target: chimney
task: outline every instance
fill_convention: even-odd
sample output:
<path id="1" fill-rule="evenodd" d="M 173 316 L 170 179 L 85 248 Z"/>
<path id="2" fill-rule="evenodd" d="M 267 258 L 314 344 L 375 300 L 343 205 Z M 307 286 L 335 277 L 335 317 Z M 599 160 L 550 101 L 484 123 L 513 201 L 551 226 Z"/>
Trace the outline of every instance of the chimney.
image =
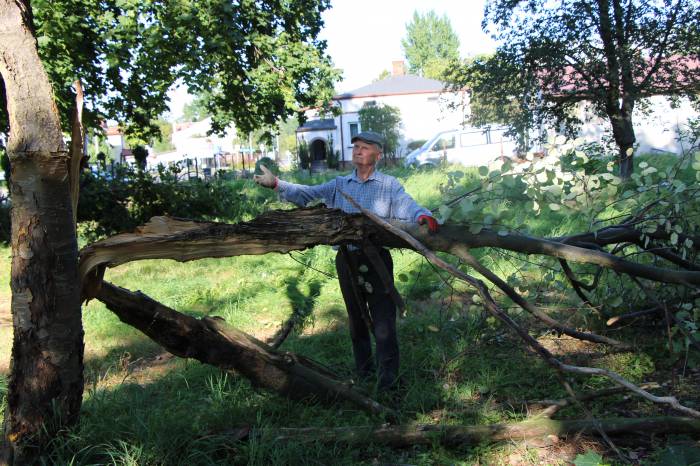
<path id="1" fill-rule="evenodd" d="M 393 61 L 392 62 L 392 76 L 403 76 L 407 73 L 406 72 L 405 64 L 403 60 L 395 60 Z"/>

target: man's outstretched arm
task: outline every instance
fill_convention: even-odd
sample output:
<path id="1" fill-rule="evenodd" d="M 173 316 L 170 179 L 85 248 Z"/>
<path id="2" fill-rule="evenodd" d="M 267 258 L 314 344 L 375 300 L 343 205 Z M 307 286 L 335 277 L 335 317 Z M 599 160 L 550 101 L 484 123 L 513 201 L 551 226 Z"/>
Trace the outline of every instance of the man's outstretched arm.
<path id="1" fill-rule="evenodd" d="M 260 167 L 263 173 L 260 175 L 254 175 L 253 180 L 260 185 L 277 191 L 282 199 L 293 203 L 298 206 L 304 207 L 310 202 L 321 199 L 328 203 L 332 198 L 335 187 L 335 181 L 331 181 L 320 185 L 310 186 L 292 183 L 281 180 L 277 177 L 261 163 Z"/>

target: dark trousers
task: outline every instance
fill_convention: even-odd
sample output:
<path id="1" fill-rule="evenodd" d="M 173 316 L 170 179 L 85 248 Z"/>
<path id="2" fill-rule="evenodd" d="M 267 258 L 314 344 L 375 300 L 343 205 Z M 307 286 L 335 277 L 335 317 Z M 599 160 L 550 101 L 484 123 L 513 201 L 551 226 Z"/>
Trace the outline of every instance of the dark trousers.
<path id="1" fill-rule="evenodd" d="M 376 360 L 379 371 L 379 388 L 387 388 L 394 384 L 399 370 L 399 352 L 396 328 L 396 306 L 385 288 L 379 275 L 374 269 L 362 250 L 348 251 L 352 264 L 348 264 L 342 252 L 336 256 L 336 265 L 341 291 L 347 308 L 353 351 L 357 370 L 361 376 L 369 375 L 373 370 L 372 349 L 367 320 L 363 315 L 368 308 L 376 346 Z M 393 262 L 388 250 L 380 248 L 379 253 L 393 284 Z M 354 291 L 352 283 L 353 279 L 357 286 Z M 353 270 L 359 275 L 354 277 Z"/>

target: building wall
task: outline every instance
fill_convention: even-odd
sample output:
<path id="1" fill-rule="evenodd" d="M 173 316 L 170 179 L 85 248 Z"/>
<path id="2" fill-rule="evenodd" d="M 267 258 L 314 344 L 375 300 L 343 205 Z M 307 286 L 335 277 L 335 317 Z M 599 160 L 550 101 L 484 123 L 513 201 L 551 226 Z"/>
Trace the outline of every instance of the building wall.
<path id="1" fill-rule="evenodd" d="M 116 134 L 112 135 L 107 135 L 107 142 L 111 149 L 111 153 L 107 154 L 111 159 L 113 163 L 121 163 L 121 153 L 123 148 L 128 148 L 124 136 L 121 134 Z"/>
<path id="2" fill-rule="evenodd" d="M 456 101 L 457 97 L 453 94 L 442 94 L 434 92 L 430 93 L 366 97 L 339 100 L 339 104 L 342 110 L 342 116 L 335 117 L 336 125 L 343 130 L 343 147 L 341 160 L 350 161 L 352 144 L 350 143 L 351 125 L 358 124 L 358 130 L 363 130 L 359 124 L 359 111 L 367 102 L 373 102 L 377 105 L 389 105 L 399 108 L 402 121 L 400 133 L 398 156 L 403 157 L 407 154 L 406 145 L 412 141 L 426 139 L 441 131 L 458 128 L 463 122 L 463 114 L 458 110 L 448 108 L 449 103 Z"/>
<path id="3" fill-rule="evenodd" d="M 678 138 L 682 130 L 687 128 L 688 119 L 698 118 L 700 114 L 694 109 L 687 98 L 679 99 L 677 107 L 667 98 L 662 96 L 655 96 L 648 99 L 650 112 L 648 114 L 638 107 L 633 116 L 637 147 L 636 152 L 641 153 L 667 152 L 681 154 L 684 148 Z M 589 104 L 584 104 L 579 105 L 579 116 L 584 122 L 580 132 L 581 136 L 589 140 L 599 140 L 606 136 L 612 137 L 609 120 L 592 115 Z"/>

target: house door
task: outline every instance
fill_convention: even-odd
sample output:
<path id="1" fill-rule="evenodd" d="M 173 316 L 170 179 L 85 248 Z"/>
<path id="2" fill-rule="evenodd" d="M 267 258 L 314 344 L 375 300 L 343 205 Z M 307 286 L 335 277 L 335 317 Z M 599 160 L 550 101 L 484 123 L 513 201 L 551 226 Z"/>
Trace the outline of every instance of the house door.
<path id="1" fill-rule="evenodd" d="M 312 162 L 313 161 L 326 160 L 326 143 L 323 139 L 318 139 L 313 141 L 310 147 L 310 152 Z"/>

